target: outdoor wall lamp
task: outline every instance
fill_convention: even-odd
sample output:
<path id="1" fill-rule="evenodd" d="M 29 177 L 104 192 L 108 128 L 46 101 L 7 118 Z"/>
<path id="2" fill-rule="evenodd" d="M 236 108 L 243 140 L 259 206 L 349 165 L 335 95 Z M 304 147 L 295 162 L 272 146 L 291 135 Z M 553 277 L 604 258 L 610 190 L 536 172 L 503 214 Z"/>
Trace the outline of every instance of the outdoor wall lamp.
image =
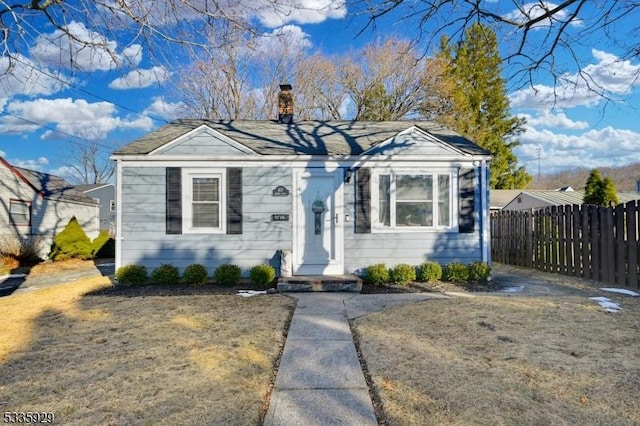
<path id="1" fill-rule="evenodd" d="M 349 183 L 351 180 L 353 176 L 353 169 L 351 168 L 347 168 L 345 171 L 344 177 L 344 181 L 345 183 Z"/>

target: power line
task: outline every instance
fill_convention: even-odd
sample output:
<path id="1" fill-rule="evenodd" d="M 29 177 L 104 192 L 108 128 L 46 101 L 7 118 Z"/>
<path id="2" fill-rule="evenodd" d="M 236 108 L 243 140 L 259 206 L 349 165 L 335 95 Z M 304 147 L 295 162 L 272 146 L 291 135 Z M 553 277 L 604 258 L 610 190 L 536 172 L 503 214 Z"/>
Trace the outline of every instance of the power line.
<path id="1" fill-rule="evenodd" d="M 3 111 L 2 114 L 8 115 L 25 122 L 51 131 L 57 133 L 70 137 L 89 144 L 93 144 L 102 148 L 112 151 L 114 147 L 103 144 L 68 133 L 48 125 L 36 122 L 7 111 Z"/>

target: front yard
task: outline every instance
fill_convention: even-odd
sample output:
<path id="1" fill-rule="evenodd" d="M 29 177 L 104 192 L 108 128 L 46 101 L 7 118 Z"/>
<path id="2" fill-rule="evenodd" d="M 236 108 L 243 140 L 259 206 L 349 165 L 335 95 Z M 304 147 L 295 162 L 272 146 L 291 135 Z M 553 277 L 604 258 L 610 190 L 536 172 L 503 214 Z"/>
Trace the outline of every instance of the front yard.
<path id="1" fill-rule="evenodd" d="M 99 290 L 109 285 L 109 279 L 95 278 L 1 298 L 0 305 L 3 319 L 0 326 L 0 399 L 2 412 L 54 412 L 57 424 L 210 424 L 239 425 L 259 424 L 267 405 L 276 362 L 285 339 L 286 330 L 294 305 L 292 299 L 279 295 L 243 298 L 236 295 L 210 293 L 200 290 L 191 295 L 131 295 Z"/>
<path id="2" fill-rule="evenodd" d="M 381 422 L 388 425 L 465 425 L 524 424 L 639 425 L 640 419 L 640 297 L 609 296 L 622 304 L 622 311 L 608 314 L 595 303 L 583 297 L 490 297 L 486 296 L 427 301 L 371 314 L 355 320 L 354 327 L 376 399 L 381 406 L 378 412 Z"/>

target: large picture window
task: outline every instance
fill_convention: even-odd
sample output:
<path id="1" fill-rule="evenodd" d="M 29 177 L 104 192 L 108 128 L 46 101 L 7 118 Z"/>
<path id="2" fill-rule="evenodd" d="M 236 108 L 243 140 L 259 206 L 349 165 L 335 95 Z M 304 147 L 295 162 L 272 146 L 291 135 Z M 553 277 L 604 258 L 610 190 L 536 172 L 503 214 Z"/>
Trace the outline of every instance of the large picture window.
<path id="1" fill-rule="evenodd" d="M 201 232 L 205 233 L 216 232 L 223 232 L 225 221 L 224 206 L 222 200 L 226 199 L 224 192 L 225 184 L 224 173 L 199 170 L 190 170 L 185 172 L 185 178 L 183 181 L 183 196 L 185 211 L 183 218 L 183 226 L 185 232 Z"/>
<path id="2" fill-rule="evenodd" d="M 374 180 L 374 185 L 377 185 L 377 197 L 372 200 L 373 208 L 377 213 L 372 216 L 378 220 L 374 223 L 374 228 L 379 230 L 394 229 L 416 230 L 438 228 L 449 228 L 453 227 L 452 172 L 432 173 L 401 171 L 378 174 Z"/>

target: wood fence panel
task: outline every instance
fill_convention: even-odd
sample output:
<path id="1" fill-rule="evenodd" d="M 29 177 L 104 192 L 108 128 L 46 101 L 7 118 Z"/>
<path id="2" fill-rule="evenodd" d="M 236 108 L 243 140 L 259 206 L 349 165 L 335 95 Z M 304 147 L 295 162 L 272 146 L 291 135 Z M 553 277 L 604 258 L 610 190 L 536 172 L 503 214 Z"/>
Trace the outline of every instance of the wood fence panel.
<path id="1" fill-rule="evenodd" d="M 637 200 L 613 208 L 579 205 L 554 207 L 531 212 L 496 212 L 491 215 L 491 228 L 492 256 L 495 261 L 596 280 L 609 284 L 639 289 L 640 272 L 638 264 L 639 257 L 640 206 Z"/>
<path id="2" fill-rule="evenodd" d="M 626 246 L 626 250 L 628 262 L 628 275 L 627 286 L 633 288 L 640 289 L 640 284 L 638 278 L 638 223 L 639 215 L 637 202 L 628 202 L 625 207 L 626 231 L 626 238 L 627 242 Z"/>
<path id="3" fill-rule="evenodd" d="M 583 263 L 581 247 L 581 221 L 580 223 L 581 217 L 580 215 L 581 211 L 580 206 L 574 205 L 572 207 L 572 234 L 573 240 L 572 244 L 573 248 L 573 276 L 579 277 L 584 275 L 583 268 Z"/>
<path id="4" fill-rule="evenodd" d="M 614 284 L 621 286 L 626 286 L 626 273 L 627 257 L 625 247 L 625 220 L 624 222 L 625 214 L 625 207 L 622 203 L 615 207 L 614 215 L 615 249 L 614 255 L 615 261 L 615 271 Z"/>

